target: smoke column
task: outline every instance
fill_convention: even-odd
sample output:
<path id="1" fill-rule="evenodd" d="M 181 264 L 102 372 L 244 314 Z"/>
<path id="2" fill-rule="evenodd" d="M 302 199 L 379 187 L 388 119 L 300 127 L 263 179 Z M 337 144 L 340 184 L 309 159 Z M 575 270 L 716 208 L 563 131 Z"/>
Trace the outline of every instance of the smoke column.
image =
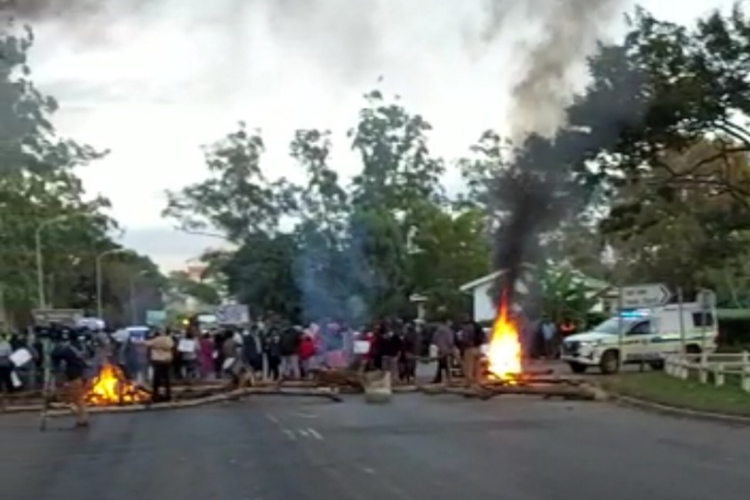
<path id="1" fill-rule="evenodd" d="M 522 60 L 522 70 L 511 90 L 512 101 L 507 119 L 510 126 L 510 136 L 516 148 L 512 164 L 508 169 L 498 173 L 493 186 L 493 197 L 497 204 L 495 208 L 501 215 L 496 242 L 495 268 L 507 270 L 501 277 L 500 289 L 511 302 L 524 263 L 537 264 L 542 260 L 540 239 L 544 232 L 554 230 L 577 205 L 576 186 L 567 161 L 577 154 L 583 159 L 583 143 L 557 133 L 566 127 L 566 108 L 572 101 L 574 90 L 571 83 L 586 58 L 595 50 L 597 41 L 625 9 L 623 0 L 529 0 L 523 3 L 494 0 L 488 6 L 488 25 L 484 34 L 485 39 L 492 40 L 510 18 L 520 15 L 541 21 L 541 36 L 538 42 L 521 44 L 517 49 Z M 524 304 L 528 312 L 535 313 L 533 304 Z M 602 109 L 601 118 L 605 120 L 606 113 Z M 521 8 L 522 14 L 512 10 Z M 611 130 L 602 123 L 603 130 Z M 584 141 L 588 147 L 592 141 Z"/>

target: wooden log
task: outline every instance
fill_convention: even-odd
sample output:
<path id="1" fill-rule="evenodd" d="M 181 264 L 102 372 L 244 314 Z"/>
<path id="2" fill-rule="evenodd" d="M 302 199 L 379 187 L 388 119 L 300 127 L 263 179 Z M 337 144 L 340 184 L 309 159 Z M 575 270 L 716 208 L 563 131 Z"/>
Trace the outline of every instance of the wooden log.
<path id="1" fill-rule="evenodd" d="M 559 397 L 564 399 L 587 400 L 597 400 L 601 399 L 598 393 L 590 387 L 581 386 L 541 385 L 516 385 L 514 386 L 488 387 L 481 387 L 475 391 L 476 396 L 484 400 L 500 395 L 534 395 L 543 397 L 547 399 Z"/>
<path id="2" fill-rule="evenodd" d="M 147 402 L 121 405 L 101 406 L 89 406 L 89 411 L 94 414 L 103 413 L 121 413 L 194 407 L 218 402 L 235 400 L 254 395 L 268 395 L 322 397 L 337 402 L 342 402 L 340 391 L 336 388 L 325 387 L 289 388 L 267 387 L 249 387 L 230 391 L 226 390 L 193 398 L 183 399 L 178 399 L 168 402 L 151 403 Z M 12 406 L 5 408 L 5 413 L 41 412 L 42 408 L 42 403 Z M 49 416 L 62 416 L 70 414 L 69 405 L 62 403 L 52 403 Z"/>

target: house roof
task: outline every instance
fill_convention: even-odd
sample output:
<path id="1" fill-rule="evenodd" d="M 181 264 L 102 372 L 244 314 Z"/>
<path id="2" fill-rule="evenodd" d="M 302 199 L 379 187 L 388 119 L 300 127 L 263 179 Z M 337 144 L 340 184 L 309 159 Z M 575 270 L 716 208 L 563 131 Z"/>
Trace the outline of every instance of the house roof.
<path id="1" fill-rule="evenodd" d="M 464 292 L 468 292 L 492 282 L 504 272 L 503 270 L 500 270 L 474 280 L 465 284 L 460 287 L 460 291 Z"/>
<path id="2" fill-rule="evenodd" d="M 492 282 L 505 272 L 505 270 L 499 270 L 469 282 L 463 285 L 459 289 L 463 292 L 470 292 L 478 288 L 486 285 Z M 611 285 L 601 280 L 591 278 L 572 268 L 577 278 L 578 278 L 585 283 L 585 285 L 591 288 L 603 290 L 606 289 L 611 288 Z M 525 270 L 533 270 L 534 266 L 530 264 L 524 264 Z M 567 267 L 564 265 L 558 265 L 553 267 L 555 267 L 561 270 Z"/>

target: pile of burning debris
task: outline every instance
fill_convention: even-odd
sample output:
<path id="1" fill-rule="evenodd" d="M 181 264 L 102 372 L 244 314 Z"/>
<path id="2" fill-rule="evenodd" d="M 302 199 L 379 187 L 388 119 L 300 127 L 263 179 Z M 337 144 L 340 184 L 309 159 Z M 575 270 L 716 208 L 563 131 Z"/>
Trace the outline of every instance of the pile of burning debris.
<path id="1" fill-rule="evenodd" d="M 449 392 L 485 400 L 502 394 L 535 395 L 547 398 L 556 398 L 587 400 L 597 400 L 605 398 L 602 391 L 580 379 L 574 379 L 567 377 L 555 376 L 553 370 L 549 369 L 538 370 L 524 369 L 522 351 L 518 324 L 509 316 L 507 302 L 501 301 L 498 314 L 492 328 L 488 348 L 485 354 L 483 375 L 480 381 L 471 387 L 426 388 L 425 392 L 429 394 Z"/>
<path id="2" fill-rule="evenodd" d="M 86 396 L 86 400 L 89 405 L 96 406 L 122 405 L 142 403 L 151 401 L 151 393 L 126 377 L 123 371 L 115 365 L 110 363 L 105 363 L 94 378 L 90 383 Z"/>

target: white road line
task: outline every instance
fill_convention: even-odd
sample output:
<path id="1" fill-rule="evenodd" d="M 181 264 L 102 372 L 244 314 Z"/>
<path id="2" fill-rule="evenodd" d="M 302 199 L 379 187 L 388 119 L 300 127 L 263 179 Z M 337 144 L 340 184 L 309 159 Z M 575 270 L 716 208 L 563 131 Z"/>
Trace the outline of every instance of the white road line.
<path id="1" fill-rule="evenodd" d="M 273 423 L 278 424 L 279 424 L 279 420 L 274 415 L 267 413 L 265 415 L 267 419 Z"/>
<path id="2" fill-rule="evenodd" d="M 292 430 L 286 429 L 282 429 L 282 432 L 287 435 L 287 437 L 291 440 L 296 440 L 296 436 L 294 432 Z"/>
<path id="3" fill-rule="evenodd" d="M 318 416 L 314 414 L 306 413 L 295 413 L 295 415 L 301 417 L 301 418 L 314 419 L 318 418 Z"/>
<path id="4" fill-rule="evenodd" d="M 361 470 L 366 473 L 369 474 L 373 475 L 377 472 L 373 469 L 369 467 L 363 466 L 361 466 Z"/>
<path id="5" fill-rule="evenodd" d="M 310 435 L 316 439 L 321 440 L 323 440 L 324 439 L 322 435 L 316 430 L 312 428 L 308 428 L 307 430 L 310 434 Z"/>
<path id="6" fill-rule="evenodd" d="M 298 432 L 304 437 L 309 437 L 309 436 L 306 430 L 304 429 L 298 429 Z"/>

